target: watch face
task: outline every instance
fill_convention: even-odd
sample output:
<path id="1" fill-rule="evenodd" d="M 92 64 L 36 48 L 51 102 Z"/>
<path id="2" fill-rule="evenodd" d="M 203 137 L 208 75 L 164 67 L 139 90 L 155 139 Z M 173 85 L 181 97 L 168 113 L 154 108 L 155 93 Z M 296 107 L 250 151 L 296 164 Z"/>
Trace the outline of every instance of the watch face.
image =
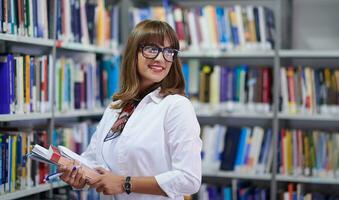
<path id="1" fill-rule="evenodd" d="M 131 183 L 130 182 L 131 178 L 129 176 L 127 177 L 126 178 L 125 182 L 123 186 L 124 186 L 124 189 L 127 194 L 130 194 L 131 192 Z"/>

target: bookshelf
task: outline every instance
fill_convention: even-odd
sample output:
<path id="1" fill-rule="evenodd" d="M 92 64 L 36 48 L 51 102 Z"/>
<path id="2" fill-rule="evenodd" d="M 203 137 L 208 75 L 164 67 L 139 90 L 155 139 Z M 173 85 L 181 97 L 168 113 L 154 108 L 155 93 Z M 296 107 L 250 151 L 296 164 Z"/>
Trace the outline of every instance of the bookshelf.
<path id="1" fill-rule="evenodd" d="M 203 63 L 213 63 L 212 65 L 226 66 L 231 65 L 237 62 L 242 64 L 247 62 L 252 64 L 265 59 L 264 66 L 268 63 L 272 66 L 273 72 L 272 76 L 274 80 L 280 80 L 281 75 L 280 70 L 282 66 L 287 67 L 291 65 L 295 68 L 299 65 L 313 69 L 321 69 L 327 66 L 331 70 L 336 70 L 338 66 L 339 51 L 337 45 L 339 39 L 337 34 L 339 30 L 337 26 L 331 26 L 338 20 L 335 9 L 339 3 L 333 0 L 328 0 L 321 2 L 314 0 L 292 0 L 288 1 L 282 0 L 251 0 L 226 1 L 216 0 L 211 1 L 197 0 L 180 1 L 174 0 L 173 2 L 184 8 L 193 8 L 199 6 L 213 5 L 214 6 L 231 6 L 236 5 L 245 6 L 249 5 L 262 6 L 267 6 L 274 10 L 276 31 L 275 46 L 273 49 L 265 51 L 222 51 L 213 49 L 196 51 L 189 50 L 180 52 L 180 55 L 184 62 L 192 59 L 199 60 Z M 327 113 L 312 112 L 312 113 L 302 112 L 292 113 L 280 111 L 280 91 L 281 85 L 280 81 L 274 81 L 272 99 L 272 107 L 269 113 L 235 112 L 223 112 L 221 108 L 211 109 L 196 109 L 198 119 L 202 126 L 216 124 L 244 126 L 250 126 L 259 125 L 271 127 L 273 132 L 273 147 L 279 147 L 279 136 L 281 128 L 290 128 L 312 130 L 323 130 L 338 131 L 339 127 L 337 123 L 339 119 L 339 115 L 334 110 Z M 203 169 L 203 177 L 208 179 L 210 184 L 214 178 L 219 185 L 224 183 L 219 180 L 223 178 L 226 185 L 228 180 L 240 179 L 261 180 L 266 180 L 269 186 L 271 199 L 279 199 L 285 183 L 298 183 L 307 184 L 315 187 L 307 192 L 312 192 L 314 188 L 322 188 L 321 185 L 338 185 L 336 178 L 327 178 L 312 176 L 304 176 L 282 175 L 279 171 L 279 164 L 277 148 L 273 148 L 272 173 L 263 175 L 240 174 L 234 171 L 206 170 Z M 163 5 L 163 1 L 144 1 L 132 0 L 137 7 L 154 7 Z"/>
<path id="2" fill-rule="evenodd" d="M 97 32 L 97 38 L 91 39 L 91 31 L 97 31 L 104 26 L 107 28 L 118 29 L 120 23 L 115 23 L 115 27 L 113 28 L 113 17 L 119 18 L 119 10 L 118 15 L 112 16 L 117 2 L 111 2 L 105 8 L 100 6 L 100 9 L 109 9 L 110 14 L 111 24 L 105 23 L 97 26 L 94 21 L 94 11 L 99 1 L 89 2 L 88 9 L 78 10 L 83 6 L 85 1 L 60 1 L 56 0 L 52 1 L 41 1 L 38 7 L 31 6 L 28 11 L 37 12 L 45 5 L 47 9 L 40 10 L 43 15 L 49 15 L 38 19 L 29 19 L 32 24 L 25 24 L 23 28 L 18 25 L 17 30 L 12 26 L 12 31 L 3 29 L 3 17 L 0 18 L 1 23 L 0 32 L 0 52 L 4 55 L 12 54 L 14 58 L 29 56 L 29 59 L 40 59 L 47 54 L 48 64 L 45 80 L 49 80 L 45 87 L 48 98 L 48 103 L 56 103 L 57 83 L 58 76 L 56 70 L 60 69 L 60 57 L 66 60 L 71 57 L 76 59 L 72 60 L 74 65 L 81 65 L 85 69 L 90 69 L 89 64 L 94 64 L 98 69 L 105 67 L 104 62 L 111 64 L 113 58 L 120 56 L 121 52 L 119 48 L 119 33 L 113 33 L 110 35 L 101 35 Z M 42 129 L 48 134 L 44 138 L 44 142 L 56 144 L 55 137 L 59 141 L 66 137 L 71 140 L 74 140 L 74 132 L 70 127 L 78 126 L 88 131 L 84 136 L 87 140 L 87 135 L 97 125 L 92 126 L 88 122 L 78 123 L 84 119 L 102 116 L 109 96 L 99 96 L 91 105 L 86 101 L 81 101 L 80 109 L 67 107 L 69 108 L 60 113 L 55 105 L 44 111 L 38 109 L 38 103 L 34 106 L 31 100 L 31 107 L 24 111 L 18 111 L 17 104 L 15 107 L 16 114 L 0 114 L 0 128 L 15 127 L 20 129 L 22 127 L 25 132 L 15 132 L 22 137 L 33 134 L 35 138 L 39 133 L 34 131 Z M 5 190 L 1 181 L 0 194 L 0 199 L 8 200 L 13 199 L 19 199 L 60 188 L 67 186 L 63 181 L 44 184 L 41 184 L 41 177 L 43 172 L 39 172 L 41 166 L 34 166 L 38 169 L 32 169 L 32 173 L 35 177 L 31 181 L 38 185 L 21 180 L 20 184 L 14 186 L 13 179 L 10 188 L 9 188 L 7 179 Z M 83 22 L 81 26 L 88 28 L 88 38 L 86 39 L 85 28 L 81 29 L 83 36 L 80 41 L 76 41 L 78 30 L 70 24 L 66 24 L 67 27 L 72 29 L 65 30 L 58 26 L 64 23 L 77 20 L 81 21 L 80 16 L 84 10 L 89 14 L 93 14 L 93 22 L 90 22 L 91 16 L 87 16 L 88 24 Z M 61 2 L 65 4 L 70 2 L 69 9 L 76 9 L 72 16 L 57 14 L 57 7 L 61 7 Z M 41 25 L 34 20 L 40 20 L 43 25 L 42 33 L 34 32 L 32 27 L 36 28 Z M 1 134 L 0 144 L 3 136 L 9 137 L 5 129 Z M 76 141 L 70 141 L 65 145 L 75 145 Z M 89 85 L 83 77 L 80 81 L 88 86 Z M 106 16 L 102 16 L 101 20 L 107 20 Z M 15 59 L 15 64 L 19 66 L 19 61 Z M 21 12 L 14 8 L 10 11 Z M 21 6 L 13 3 L 9 6 Z M 99 77 L 96 83 L 99 88 L 99 79 Z M 18 19 L 17 23 L 22 23 L 21 19 Z M 85 99 L 89 99 L 87 91 Z M 86 70 L 88 79 L 90 73 Z M 75 102 L 75 96 L 70 104 Z M 33 174 L 33 170 L 40 175 Z M 36 71 L 38 65 L 34 64 Z M 77 147 L 83 148 L 84 144 Z M 36 3 L 34 0 L 28 3 Z M 64 136 L 66 132 L 70 136 Z M 103 72 L 108 73 L 105 68 Z M 1 5 L 0 9 L 5 9 Z M 29 65 L 33 65 L 32 60 Z M 47 27 L 46 19 L 49 25 Z M 46 70 L 41 67 L 40 70 Z M 17 85 L 21 83 L 14 82 Z M 51 172 L 56 169 L 50 169 Z M 82 5 L 74 5 L 78 3 Z M 80 134 L 84 134 L 81 130 Z M 25 2 L 21 1 L 18 4 Z M 92 28 L 87 26 L 92 25 Z"/>
<path id="3" fill-rule="evenodd" d="M 254 52 L 248 51 L 250 52 L 222 52 L 218 51 L 212 52 L 214 51 L 208 52 L 200 52 L 184 51 L 181 53 L 180 54 L 181 57 L 186 59 L 187 58 L 232 58 L 274 58 L 274 51 L 268 50 L 269 51 L 259 52 Z"/>
<path id="4" fill-rule="evenodd" d="M 3 42 L 13 42 L 23 44 L 29 44 L 33 45 L 42 46 L 53 47 L 54 43 L 55 42 L 51 39 L 34 38 L 30 37 L 14 35 L 10 34 L 0 33 L 0 40 Z"/>
<path id="5" fill-rule="evenodd" d="M 174 0 L 173 2 L 187 8 L 199 5 L 208 5 L 229 6 L 238 5 L 243 6 L 252 5 L 269 7 L 274 10 L 276 30 L 275 47 L 269 50 L 251 51 L 183 51 L 179 54 L 184 60 L 195 59 L 211 61 L 217 63 L 221 60 L 254 63 L 259 60 L 264 60 L 272 66 L 272 76 L 274 80 L 280 80 L 280 67 L 292 64 L 302 64 L 303 61 L 319 63 L 326 62 L 330 59 L 335 60 L 339 58 L 339 51 L 336 46 L 338 39 L 336 27 L 323 27 L 326 21 L 336 22 L 336 18 L 332 16 L 337 4 L 334 0 L 325 0 L 327 11 L 315 9 L 322 3 L 313 0 L 309 1 L 303 0 L 232 0 L 228 1 L 216 0 L 209 1 L 203 0 L 190 0 L 182 1 Z M 197 110 L 199 122 L 203 125 L 213 123 L 242 126 L 253 126 L 258 125 L 272 128 L 274 147 L 278 146 L 280 129 L 285 126 L 289 127 L 289 122 L 293 122 L 293 127 L 298 127 L 300 122 L 302 127 L 321 128 L 327 129 L 330 123 L 330 129 L 339 130 L 338 126 L 339 116 L 334 114 L 287 114 L 279 111 L 280 81 L 274 81 L 270 113 L 233 112 L 229 113 L 208 112 Z M 273 148 L 272 173 L 256 175 L 224 171 L 203 171 L 203 176 L 213 180 L 213 178 L 252 180 L 263 180 L 269 185 L 271 200 L 276 199 L 280 188 L 278 184 L 291 182 L 311 184 L 338 185 L 339 183 L 335 178 L 329 178 L 309 177 L 281 175 L 278 170 L 277 148 Z M 119 55 L 121 51 L 119 48 L 115 49 L 69 42 L 61 42 L 55 39 L 48 39 L 34 38 L 0 33 L 0 44 L 4 43 L 8 46 L 22 46 L 38 48 L 49 48 L 48 52 L 55 57 L 63 52 L 76 52 L 100 54 L 112 56 Z M 12 115 L 0 115 L 0 123 L 21 122 L 48 119 L 52 130 L 54 126 L 55 120 L 82 117 L 99 116 L 103 113 L 104 109 L 82 110 L 59 112 L 53 110 L 49 113 L 39 113 Z M 125 0 L 118 3 L 122 10 L 120 23 L 127 26 L 120 26 L 122 41 L 126 41 L 129 30 L 129 23 L 128 11 L 132 5 L 145 6 L 161 6 L 163 2 L 159 0 L 144 1 L 140 0 Z M 0 196 L 5 199 L 14 199 L 49 190 L 55 187 L 64 187 L 63 183 L 55 185 L 43 185 Z M 326 41 L 323 46 L 317 39 L 311 46 L 308 41 L 321 38 L 330 37 L 334 42 L 330 43 Z M 301 29 L 309 30 L 311 34 L 297 31 Z M 315 17 L 314 13 L 320 13 L 325 15 Z M 304 4 L 313 5 L 303 9 Z M 329 19 L 326 12 L 334 18 Z M 318 25 L 322 28 L 311 28 Z M 330 34 L 324 33 L 325 28 Z M 305 18 L 312 16 L 309 20 Z M 318 38 L 313 37 L 318 34 Z M 315 22 L 311 21 L 316 18 Z"/>
<path id="6" fill-rule="evenodd" d="M 236 173 L 232 171 L 203 171 L 203 176 L 208 178 L 213 179 L 213 177 L 224 178 L 235 179 L 254 180 L 270 181 L 271 179 L 271 175 L 269 174 L 259 174 L 261 175 L 252 174 Z"/>
<path id="7" fill-rule="evenodd" d="M 51 119 L 52 117 L 52 113 L 32 113 L 30 114 L 15 114 L 17 115 L 9 114 L 4 114 L 0 115 L 0 122 L 18 121 L 33 120 L 47 119 Z"/>
<path id="8" fill-rule="evenodd" d="M 99 116 L 103 115 L 104 111 L 104 109 L 96 109 L 92 110 L 76 110 L 72 112 L 68 112 L 64 113 L 60 112 L 55 113 L 54 116 L 56 118 L 64 118 L 81 117 L 98 116 Z"/>
<path id="9" fill-rule="evenodd" d="M 18 199 L 32 195 L 42 193 L 40 192 L 45 192 L 50 190 L 67 186 L 67 184 L 63 182 L 54 182 L 56 183 L 43 184 L 30 188 L 25 189 L 23 190 L 1 195 L 1 199 L 4 200 L 11 200 Z"/>
<path id="10" fill-rule="evenodd" d="M 80 43 L 65 43 L 57 41 L 56 44 L 57 48 L 66 50 L 83 52 L 94 53 L 109 55 L 118 55 L 120 54 L 118 49 L 116 49 L 100 47 L 93 45 L 84 45 Z"/>

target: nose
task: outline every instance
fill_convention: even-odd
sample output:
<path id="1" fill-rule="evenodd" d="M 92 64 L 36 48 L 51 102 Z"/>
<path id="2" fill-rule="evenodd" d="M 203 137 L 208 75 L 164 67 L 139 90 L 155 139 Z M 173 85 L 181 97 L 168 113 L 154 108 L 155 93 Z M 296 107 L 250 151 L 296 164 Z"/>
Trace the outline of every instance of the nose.
<path id="1" fill-rule="evenodd" d="M 163 51 L 160 51 L 156 58 L 153 60 L 162 61 L 160 60 L 164 61 Z"/>

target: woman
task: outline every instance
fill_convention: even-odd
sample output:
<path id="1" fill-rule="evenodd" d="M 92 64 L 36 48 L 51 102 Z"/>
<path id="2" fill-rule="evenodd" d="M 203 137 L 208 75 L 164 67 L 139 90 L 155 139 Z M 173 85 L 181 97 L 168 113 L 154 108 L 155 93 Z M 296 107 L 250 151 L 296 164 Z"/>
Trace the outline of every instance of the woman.
<path id="1" fill-rule="evenodd" d="M 88 181 L 86 183 L 111 199 L 183 199 L 183 195 L 196 193 L 199 189 L 201 182 L 201 162 L 200 153 L 202 144 L 199 137 L 200 129 L 194 110 L 190 102 L 184 95 L 184 81 L 181 69 L 181 63 L 177 55 L 179 47 L 179 43 L 175 32 L 167 23 L 153 20 L 147 20 L 138 24 L 129 36 L 122 61 L 121 74 L 121 90 L 113 96 L 113 103 L 107 108 L 87 149 L 82 156 L 103 167 L 96 169 L 100 174 L 98 179 Z M 85 186 L 86 181 L 83 177 L 81 168 L 72 170 L 73 166 L 67 166 L 60 170 L 64 172 L 60 178 L 75 188 L 81 189 Z"/>

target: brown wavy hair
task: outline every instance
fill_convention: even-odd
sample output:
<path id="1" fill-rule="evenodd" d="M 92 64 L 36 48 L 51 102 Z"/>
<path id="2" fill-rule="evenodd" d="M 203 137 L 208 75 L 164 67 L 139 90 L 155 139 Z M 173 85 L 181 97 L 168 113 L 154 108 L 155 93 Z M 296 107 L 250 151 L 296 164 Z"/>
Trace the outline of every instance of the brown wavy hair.
<path id="1" fill-rule="evenodd" d="M 131 103 L 140 97 L 138 96 L 140 92 L 140 76 L 137 70 L 137 59 L 141 44 L 150 43 L 160 44 L 163 45 L 165 38 L 169 40 L 170 47 L 179 50 L 179 42 L 175 31 L 166 22 L 155 20 L 146 20 L 139 23 L 130 34 L 123 54 L 120 69 L 120 90 L 112 96 L 113 101 L 121 100 L 121 103 L 110 106 L 115 109 L 124 107 L 126 104 Z M 166 77 L 161 82 L 157 83 L 150 88 L 148 92 L 160 86 L 161 88 L 160 95 L 165 96 L 172 94 L 177 94 L 184 95 L 185 84 L 182 69 L 182 65 L 180 60 L 177 56 L 172 63 L 171 69 Z"/>

